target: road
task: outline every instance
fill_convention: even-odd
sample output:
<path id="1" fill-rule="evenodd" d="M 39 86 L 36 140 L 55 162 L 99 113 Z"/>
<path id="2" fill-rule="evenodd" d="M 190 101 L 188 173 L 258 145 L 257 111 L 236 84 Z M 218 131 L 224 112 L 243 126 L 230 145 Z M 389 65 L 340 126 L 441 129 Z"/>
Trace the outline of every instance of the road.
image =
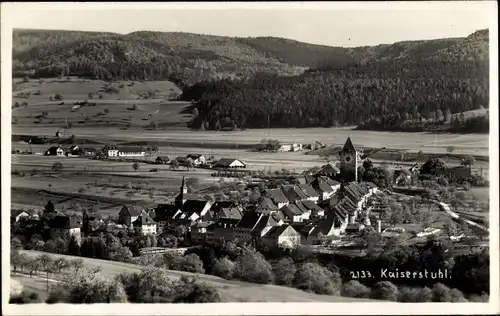
<path id="1" fill-rule="evenodd" d="M 358 299 L 338 296 L 320 295 L 309 293 L 293 288 L 274 285 L 262 285 L 238 281 L 226 280 L 212 275 L 196 274 L 185 272 L 169 270 L 169 275 L 174 279 L 179 278 L 183 275 L 196 275 L 200 280 L 208 283 L 218 288 L 220 292 L 224 302 L 359 302 L 374 301 L 363 299 Z M 140 271 L 141 266 L 133 264 L 95 259 L 55 254 L 48 254 L 54 258 L 63 257 L 67 259 L 73 259 L 80 258 L 84 261 L 85 267 L 91 269 L 99 266 L 101 269 L 100 274 L 106 277 L 113 277 L 121 273 L 131 273 Z M 22 250 L 22 252 L 31 257 L 35 257 L 42 254 L 47 254 L 43 252 Z"/>
<path id="2" fill-rule="evenodd" d="M 444 203 L 445 202 L 433 201 L 436 203 L 440 206 L 440 208 L 444 210 L 446 212 L 453 218 L 458 219 L 460 218 L 459 214 L 456 213 L 452 211 L 448 204 Z M 462 220 L 468 224 L 476 227 L 487 232 L 490 230 L 488 228 L 474 222 L 470 220 L 466 219 L 462 217 Z"/>

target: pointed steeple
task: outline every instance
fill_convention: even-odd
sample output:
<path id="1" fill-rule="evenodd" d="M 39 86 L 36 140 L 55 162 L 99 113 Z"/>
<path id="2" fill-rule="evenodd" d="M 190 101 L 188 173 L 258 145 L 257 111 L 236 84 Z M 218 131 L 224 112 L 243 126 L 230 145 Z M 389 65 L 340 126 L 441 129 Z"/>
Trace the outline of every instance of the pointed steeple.
<path id="1" fill-rule="evenodd" d="M 344 151 L 355 152 L 356 152 L 356 150 L 350 138 L 351 137 L 348 137 L 344 145 L 342 150 Z"/>
<path id="2" fill-rule="evenodd" d="M 187 193 L 187 187 L 185 183 L 185 178 L 183 175 L 182 182 L 180 187 L 180 191 L 179 193 L 175 199 L 175 203 L 178 209 L 180 209 L 182 212 L 182 208 L 184 203 L 185 196 Z"/>
<path id="3" fill-rule="evenodd" d="M 180 190 L 182 194 L 186 194 L 188 193 L 187 191 L 187 187 L 185 183 L 185 176 L 183 176 L 182 181 L 181 187 Z"/>

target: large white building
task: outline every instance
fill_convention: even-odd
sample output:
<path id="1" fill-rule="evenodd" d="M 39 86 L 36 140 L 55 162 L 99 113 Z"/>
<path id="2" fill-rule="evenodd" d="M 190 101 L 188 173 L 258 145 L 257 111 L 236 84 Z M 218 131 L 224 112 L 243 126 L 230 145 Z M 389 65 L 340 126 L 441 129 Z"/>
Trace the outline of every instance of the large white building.
<path id="1" fill-rule="evenodd" d="M 140 147 L 124 147 L 110 146 L 106 146 L 103 151 L 109 157 L 142 157 L 146 154 L 145 150 Z"/>

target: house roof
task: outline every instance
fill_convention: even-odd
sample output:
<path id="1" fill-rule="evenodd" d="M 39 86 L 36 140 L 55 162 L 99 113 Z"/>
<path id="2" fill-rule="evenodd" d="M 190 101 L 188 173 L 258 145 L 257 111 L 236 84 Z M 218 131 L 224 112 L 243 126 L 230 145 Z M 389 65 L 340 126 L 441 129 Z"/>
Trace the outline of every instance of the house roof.
<path id="1" fill-rule="evenodd" d="M 291 229 L 292 230 L 297 234 L 298 234 L 292 226 L 288 225 L 282 225 L 280 226 L 275 226 L 270 229 L 264 236 L 264 237 L 271 238 L 276 238 L 282 235 L 287 229 Z"/>
<path id="2" fill-rule="evenodd" d="M 303 214 L 303 211 L 298 208 L 297 205 L 293 204 L 288 204 L 281 209 L 285 215 L 290 214 L 290 213 L 294 215 L 294 216 L 298 216 Z"/>
<path id="3" fill-rule="evenodd" d="M 222 209 L 219 215 L 219 218 L 229 219 L 240 220 L 242 217 L 242 215 L 238 207 L 232 207 L 230 208 L 222 208 Z"/>
<path id="4" fill-rule="evenodd" d="M 200 228 L 206 228 L 214 224 L 213 222 L 198 222 L 198 224 L 197 222 L 195 226 L 194 224 L 195 227 Z"/>
<path id="5" fill-rule="evenodd" d="M 348 137 L 342 149 L 342 151 L 346 151 L 355 152 L 356 150 L 350 138 L 351 137 Z"/>
<path id="6" fill-rule="evenodd" d="M 281 188 L 285 196 L 290 202 L 294 202 L 297 200 L 307 199 L 308 197 L 300 188 L 295 185 L 282 185 L 282 187 Z"/>
<path id="7" fill-rule="evenodd" d="M 203 156 L 204 155 L 198 154 L 189 154 L 185 157 L 190 158 L 194 160 L 199 158 Z"/>
<path id="8" fill-rule="evenodd" d="M 235 206 L 236 204 L 235 202 L 231 201 L 215 201 L 212 205 L 210 209 L 212 211 L 216 214 L 222 211 L 222 209 L 227 208 L 231 208 Z"/>
<path id="9" fill-rule="evenodd" d="M 177 156 L 174 160 L 178 161 L 179 163 L 186 162 L 188 159 L 188 157 L 184 157 L 180 156 L 178 158 Z"/>
<path id="10" fill-rule="evenodd" d="M 323 174 L 335 174 L 340 173 L 340 170 L 335 166 L 329 163 L 324 165 L 323 165 L 319 171 L 316 173 Z"/>
<path id="11" fill-rule="evenodd" d="M 310 210 L 323 211 L 325 211 L 322 208 L 312 201 L 307 200 L 299 202 L 305 207 Z"/>
<path id="12" fill-rule="evenodd" d="M 141 152 L 145 152 L 145 150 L 139 147 L 129 147 L 121 146 L 117 148 L 119 152 L 129 152 L 134 153 Z"/>
<path id="13" fill-rule="evenodd" d="M 318 194 L 311 185 L 307 184 L 300 184 L 299 187 L 304 193 L 306 195 L 309 197 L 316 197 L 320 196 Z"/>
<path id="14" fill-rule="evenodd" d="M 304 177 L 306 183 L 310 183 L 314 182 L 316 178 L 312 175 L 308 174 L 307 173 Z"/>
<path id="15" fill-rule="evenodd" d="M 29 215 L 28 212 L 27 212 L 23 210 L 11 210 L 11 217 L 16 217 L 23 213 L 27 213 L 25 214 Z"/>
<path id="16" fill-rule="evenodd" d="M 206 206 L 207 204 L 211 204 L 212 203 L 208 201 L 198 200 L 186 200 L 182 207 L 182 211 L 185 213 L 189 213 L 190 215 L 197 212 L 198 216 Z"/>
<path id="17" fill-rule="evenodd" d="M 244 229 L 253 229 L 259 220 L 262 215 L 262 214 L 255 212 L 248 211 L 246 212 L 245 212 L 242 218 L 238 223 L 236 227 Z"/>
<path id="18" fill-rule="evenodd" d="M 289 203 L 289 201 L 284 194 L 282 190 L 278 189 L 266 189 L 265 191 L 264 189 L 263 195 L 270 198 L 273 202 L 278 203 Z"/>
<path id="19" fill-rule="evenodd" d="M 261 212 L 264 211 L 274 211 L 278 210 L 278 208 L 273 202 L 270 198 L 264 197 L 261 196 L 256 207 L 256 210 Z"/>
<path id="20" fill-rule="evenodd" d="M 156 224 L 154 220 L 148 215 L 147 214 L 143 214 L 139 216 L 133 223 L 134 226 L 139 226 Z"/>
<path id="21" fill-rule="evenodd" d="M 78 228 L 81 226 L 73 220 L 68 216 L 63 216 L 59 215 L 55 217 L 49 222 L 49 227 L 53 228 L 62 229 L 67 229 Z"/>
<path id="22" fill-rule="evenodd" d="M 234 161 L 238 161 L 245 165 L 242 161 L 238 159 L 228 158 L 220 158 L 215 164 L 215 166 L 230 166 Z"/>
<path id="23" fill-rule="evenodd" d="M 260 235 L 263 229 L 264 230 L 266 227 L 271 226 L 275 226 L 278 224 L 268 213 L 267 215 L 263 215 L 252 230 L 251 234 L 254 235 Z"/>
<path id="24" fill-rule="evenodd" d="M 124 205 L 122 209 L 122 211 L 127 211 L 130 215 L 131 216 L 139 216 L 144 210 L 143 208 L 138 206 L 132 205 Z"/>
<path id="25" fill-rule="evenodd" d="M 168 161 L 170 160 L 168 156 L 159 156 L 155 159 L 157 160 Z"/>
<path id="26" fill-rule="evenodd" d="M 329 214 L 325 219 L 320 222 L 319 222 L 317 226 L 319 230 L 318 233 L 320 232 L 325 235 L 328 235 L 333 228 L 341 225 L 341 221 L 339 217 L 334 214 Z"/>

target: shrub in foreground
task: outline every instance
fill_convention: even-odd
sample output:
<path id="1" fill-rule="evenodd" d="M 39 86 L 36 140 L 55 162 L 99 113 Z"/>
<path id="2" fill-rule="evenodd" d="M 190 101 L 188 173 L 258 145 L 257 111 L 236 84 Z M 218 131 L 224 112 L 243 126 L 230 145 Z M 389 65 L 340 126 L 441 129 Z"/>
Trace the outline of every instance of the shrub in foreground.
<path id="1" fill-rule="evenodd" d="M 22 293 L 15 295 L 11 295 L 10 299 L 9 300 L 9 304 L 23 304 L 40 303 L 40 299 L 38 293 L 26 291 L 23 291 Z"/>
<path id="2" fill-rule="evenodd" d="M 220 277 L 226 279 L 230 279 L 233 277 L 234 269 L 235 265 L 233 261 L 232 261 L 226 257 L 222 258 L 215 261 L 213 266 L 212 267 L 212 274 Z"/>
<path id="3" fill-rule="evenodd" d="M 341 281 L 341 277 L 339 273 L 335 273 L 315 263 L 309 262 L 300 265 L 296 273 L 294 283 L 295 287 L 302 290 L 309 291 L 319 294 L 340 295 Z"/>
<path id="4" fill-rule="evenodd" d="M 266 261 L 263 255 L 251 250 L 247 250 L 238 257 L 235 266 L 235 276 L 242 280 L 250 282 L 264 284 L 271 283 L 273 279 L 272 267 L 269 262 Z"/>
<path id="5" fill-rule="evenodd" d="M 342 285 L 342 296 L 352 297 L 357 298 L 369 298 L 370 294 L 370 288 L 360 283 L 360 282 L 356 280 L 352 280 Z"/>
<path id="6" fill-rule="evenodd" d="M 381 281 L 379 282 L 378 282 L 373 286 L 372 291 L 371 297 L 375 299 L 384 300 L 397 301 L 399 292 L 398 293 L 398 289 L 395 285 L 388 281 Z"/>

